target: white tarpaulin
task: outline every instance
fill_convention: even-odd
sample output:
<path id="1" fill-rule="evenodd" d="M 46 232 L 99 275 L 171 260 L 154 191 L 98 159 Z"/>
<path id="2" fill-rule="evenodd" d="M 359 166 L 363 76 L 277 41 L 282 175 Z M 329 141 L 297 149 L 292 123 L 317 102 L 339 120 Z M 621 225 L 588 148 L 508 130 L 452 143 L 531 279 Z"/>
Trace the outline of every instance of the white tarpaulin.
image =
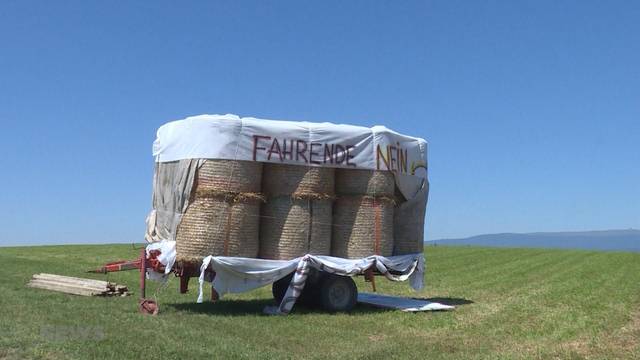
<path id="1" fill-rule="evenodd" d="M 188 206 L 197 170 L 208 159 L 229 159 L 354 169 L 378 169 L 392 172 L 399 190 L 406 200 L 395 209 L 394 226 L 410 230 L 401 232 L 406 242 L 410 236 L 417 242 L 423 241 L 424 215 L 429 189 L 427 177 L 427 142 L 422 139 L 399 134 L 382 126 L 367 127 L 318 123 L 265 120 L 253 118 L 241 118 L 235 115 L 201 115 L 167 123 L 159 128 L 152 149 L 156 160 L 153 188 L 153 207 L 146 220 L 147 227 L 145 237 L 148 242 L 158 242 L 164 240 L 175 240 L 177 228 Z"/>
<path id="2" fill-rule="evenodd" d="M 245 292 L 274 282 L 293 272 L 294 274 L 286 293 L 274 314 L 288 314 L 303 290 L 311 268 L 334 274 L 345 276 L 354 276 L 363 273 L 374 265 L 376 270 L 390 280 L 395 281 L 404 281 L 409 279 L 411 285 L 415 290 L 423 289 L 424 260 L 423 253 L 386 257 L 375 255 L 359 259 L 348 259 L 308 254 L 298 258 L 286 261 L 245 258 L 207 256 L 203 261 L 200 274 L 200 289 L 198 302 L 202 302 L 202 286 L 204 282 L 205 270 L 210 265 L 216 273 L 212 285 L 219 295 L 226 293 Z"/>
<path id="3" fill-rule="evenodd" d="M 303 289 L 310 269 L 313 268 L 338 275 L 349 276 L 364 274 L 366 270 L 374 266 L 377 271 L 388 279 L 394 281 L 402 281 L 409 280 L 411 287 L 418 291 L 424 287 L 423 280 L 425 267 L 423 253 L 414 254 L 386 257 L 375 255 L 359 259 L 346 259 L 327 256 L 307 255 L 290 260 L 271 260 L 248 258 L 213 256 L 206 257 L 203 261 L 199 280 L 200 284 L 198 302 L 203 302 L 203 287 L 205 280 L 205 270 L 210 267 L 216 274 L 211 284 L 219 296 L 229 293 L 237 293 L 249 291 L 272 283 L 294 272 L 290 285 L 281 303 L 277 308 L 270 312 L 274 314 L 289 314 Z M 166 274 L 160 274 L 148 269 L 148 278 L 156 280 L 165 279 L 175 259 L 175 241 L 161 241 L 147 246 L 147 253 L 151 250 L 158 250 L 162 253 L 158 260 L 167 267 Z"/>
<path id="4" fill-rule="evenodd" d="M 399 310 L 405 312 L 436 311 L 447 310 L 451 310 L 456 307 L 435 302 L 424 299 L 418 299 L 385 295 L 381 294 L 363 293 L 358 293 L 357 302 L 376 307 Z"/>
<path id="5" fill-rule="evenodd" d="M 398 187 L 406 199 L 411 199 L 427 183 L 427 144 L 424 139 L 403 135 L 382 126 L 367 127 L 338 124 L 268 120 L 253 118 L 241 118 L 235 115 L 201 115 L 167 123 L 158 129 L 157 138 L 153 145 L 153 153 L 157 162 L 168 162 L 186 159 L 224 159 L 282 163 L 296 165 L 393 171 Z"/>

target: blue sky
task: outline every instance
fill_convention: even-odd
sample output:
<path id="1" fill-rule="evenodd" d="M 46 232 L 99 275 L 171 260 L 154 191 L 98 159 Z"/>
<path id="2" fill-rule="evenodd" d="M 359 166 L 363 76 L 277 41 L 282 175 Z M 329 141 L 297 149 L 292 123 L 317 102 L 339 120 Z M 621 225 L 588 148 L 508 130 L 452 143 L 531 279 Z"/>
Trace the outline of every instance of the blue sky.
<path id="1" fill-rule="evenodd" d="M 202 113 L 232 113 L 265 118 L 335 122 L 365 125 L 383 124 L 401 132 L 423 137 L 429 142 L 431 194 L 427 214 L 427 239 L 501 232 L 559 231 L 640 227 L 640 3 L 617 1 L 439 1 L 401 2 L 379 1 L 168 2 L 4 1 L 0 4 L 0 169 L 0 244 L 141 242 L 146 214 L 150 207 L 153 160 L 150 151 L 157 127 L 168 121 Z"/>

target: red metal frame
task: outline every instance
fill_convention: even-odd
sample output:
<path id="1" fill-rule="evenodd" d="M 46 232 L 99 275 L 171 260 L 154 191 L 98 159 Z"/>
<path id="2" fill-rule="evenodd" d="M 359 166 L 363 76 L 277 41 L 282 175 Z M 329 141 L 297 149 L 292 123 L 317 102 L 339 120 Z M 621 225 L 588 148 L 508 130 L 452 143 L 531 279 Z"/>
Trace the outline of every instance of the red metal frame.
<path id="1" fill-rule="evenodd" d="M 165 273 L 165 266 L 158 260 L 158 256 L 162 253 L 158 250 L 150 250 L 148 258 L 146 255 L 146 250 L 142 249 L 140 257 L 135 260 L 121 260 L 108 263 L 101 267 L 96 269 L 90 270 L 87 272 L 98 273 L 104 273 L 120 271 L 132 270 L 141 268 L 141 263 L 143 259 L 146 261 L 146 268 L 150 268 L 157 272 Z"/>
<path id="2" fill-rule="evenodd" d="M 157 259 L 161 253 L 159 250 L 150 250 L 148 256 L 145 249 L 141 249 L 140 257 L 135 260 L 121 260 L 108 263 L 99 268 L 87 271 L 89 272 L 105 274 L 111 272 L 131 270 L 139 270 L 140 274 L 140 298 L 138 303 L 139 311 L 145 314 L 156 315 L 158 312 L 158 305 L 154 300 L 146 298 L 146 275 L 147 269 L 153 269 L 155 272 L 164 273 L 167 268 Z M 175 276 L 180 277 L 180 293 L 184 293 L 188 292 L 188 285 L 190 277 L 198 277 L 200 274 L 200 267 L 189 263 L 178 263 L 171 269 Z M 215 277 L 215 272 L 210 269 L 205 269 L 205 275 L 209 281 Z M 219 296 L 212 287 L 211 298 L 212 302 L 218 301 Z"/>

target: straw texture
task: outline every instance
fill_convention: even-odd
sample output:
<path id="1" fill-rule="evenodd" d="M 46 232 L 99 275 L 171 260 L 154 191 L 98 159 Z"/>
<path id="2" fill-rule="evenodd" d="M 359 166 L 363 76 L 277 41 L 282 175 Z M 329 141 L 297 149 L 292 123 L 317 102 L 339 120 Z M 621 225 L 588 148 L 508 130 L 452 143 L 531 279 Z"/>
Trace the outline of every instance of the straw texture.
<path id="1" fill-rule="evenodd" d="M 376 254 L 386 256 L 392 255 L 394 244 L 393 230 L 394 210 L 393 200 L 388 198 L 377 198 L 369 196 L 350 196 L 346 197 L 340 197 L 335 201 L 334 208 L 331 252 L 332 256 L 348 258 L 360 258 Z"/>
<path id="2" fill-rule="evenodd" d="M 357 195 L 394 196 L 395 180 L 392 172 L 388 171 L 360 170 L 352 169 L 336 169 L 335 182 L 336 193 L 342 195 Z"/>
<path id="3" fill-rule="evenodd" d="M 196 186 L 202 190 L 207 189 L 240 193 L 251 192 L 255 193 L 260 192 L 261 187 L 262 163 L 251 161 L 221 160 L 215 159 L 207 159 L 204 163 L 198 170 L 196 182 Z"/>
<path id="4" fill-rule="evenodd" d="M 267 259 L 292 259 L 306 254 L 329 255 L 331 242 L 332 200 L 316 200 L 301 198 L 296 198 L 285 196 L 270 197 L 262 207 L 262 221 L 260 227 L 260 257 Z"/>
<path id="5" fill-rule="evenodd" d="M 334 175 L 335 171 L 333 168 L 319 167 L 312 167 L 299 165 L 271 164 L 268 163 L 264 165 L 262 191 L 270 196 L 275 196 L 297 194 L 317 194 L 334 195 Z"/>
<path id="6" fill-rule="evenodd" d="M 259 244 L 258 240 L 259 229 L 260 202 L 253 199 L 243 199 L 238 202 L 222 196 L 200 197 L 196 196 L 189 205 L 178 227 L 176 237 L 176 244 L 177 260 L 185 262 L 198 262 L 208 255 L 248 257 L 254 257 L 258 256 Z"/>

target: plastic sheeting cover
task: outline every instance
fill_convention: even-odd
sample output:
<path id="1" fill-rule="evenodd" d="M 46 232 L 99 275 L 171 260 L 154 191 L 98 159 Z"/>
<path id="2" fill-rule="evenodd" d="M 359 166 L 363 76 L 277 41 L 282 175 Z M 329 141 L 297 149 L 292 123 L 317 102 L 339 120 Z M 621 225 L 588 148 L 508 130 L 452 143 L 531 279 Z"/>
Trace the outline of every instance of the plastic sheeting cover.
<path id="1" fill-rule="evenodd" d="M 410 199 L 422 188 L 427 180 L 427 142 L 423 139 L 401 134 L 382 126 L 367 127 L 339 124 L 285 121 L 250 118 L 241 118 L 236 115 L 201 115 L 170 122 L 160 127 L 153 145 L 153 154 L 158 162 L 168 162 L 186 159 L 226 159 L 281 163 L 295 165 L 392 171 L 396 177 L 396 184 L 406 199 Z"/>

